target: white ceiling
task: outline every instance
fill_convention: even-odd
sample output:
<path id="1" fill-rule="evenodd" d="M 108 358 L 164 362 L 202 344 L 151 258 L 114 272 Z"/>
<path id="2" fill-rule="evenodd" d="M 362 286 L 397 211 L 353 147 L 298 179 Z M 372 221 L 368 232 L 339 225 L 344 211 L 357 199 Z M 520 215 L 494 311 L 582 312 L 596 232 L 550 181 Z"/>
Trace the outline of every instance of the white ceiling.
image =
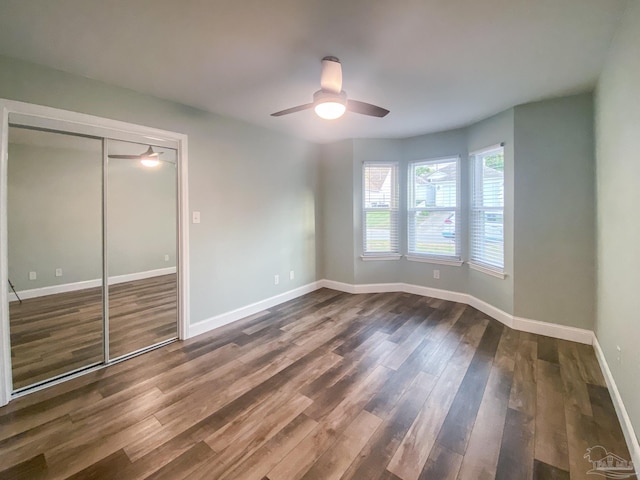
<path id="1" fill-rule="evenodd" d="M 402 137 L 460 127 L 521 103 L 593 89 L 627 0 L 178 0 L 0 0 L 0 54 L 16 57 L 237 118 L 315 141 L 326 141 L 356 137 Z M 278 118 L 269 117 L 269 113 L 311 101 L 313 92 L 319 88 L 320 59 L 328 54 L 339 57 L 343 65 L 343 87 L 350 97 L 392 110 L 383 120 L 350 113 L 334 122 L 319 120 L 311 110 Z"/>

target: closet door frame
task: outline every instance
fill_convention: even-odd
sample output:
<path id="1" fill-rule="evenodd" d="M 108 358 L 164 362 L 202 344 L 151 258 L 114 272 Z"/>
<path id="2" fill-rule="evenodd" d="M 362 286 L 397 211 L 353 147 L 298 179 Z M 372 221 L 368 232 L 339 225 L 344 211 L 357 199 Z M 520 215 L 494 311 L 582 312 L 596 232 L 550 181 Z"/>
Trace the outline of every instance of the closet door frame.
<path id="1" fill-rule="evenodd" d="M 8 150 L 8 132 L 10 116 L 12 123 L 25 124 L 33 127 L 100 137 L 110 139 L 139 142 L 146 139 L 152 144 L 177 149 L 177 202 L 178 206 L 177 225 L 178 318 L 177 325 L 178 339 L 184 339 L 188 336 L 189 316 L 189 254 L 188 247 L 189 241 L 188 176 L 188 135 L 49 107 L 9 100 L 0 99 L 0 286 L 0 378 L 0 406 L 6 405 L 11 399 L 52 385 L 106 366 L 117 361 L 103 364 L 18 394 L 13 395 L 9 314 L 8 273 L 7 196 Z M 103 270 L 103 278 L 107 275 L 107 271 Z M 107 153 L 103 146 L 103 157 Z"/>

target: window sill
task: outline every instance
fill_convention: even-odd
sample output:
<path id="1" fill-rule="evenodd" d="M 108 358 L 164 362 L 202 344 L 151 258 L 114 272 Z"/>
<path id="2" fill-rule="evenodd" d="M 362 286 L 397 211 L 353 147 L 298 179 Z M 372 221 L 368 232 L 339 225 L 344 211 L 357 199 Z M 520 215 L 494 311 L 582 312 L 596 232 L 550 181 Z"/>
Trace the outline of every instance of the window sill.
<path id="1" fill-rule="evenodd" d="M 362 261 L 385 261 L 400 260 L 402 256 L 400 255 L 394 254 L 390 254 L 388 255 L 363 255 L 360 257 Z"/>
<path id="2" fill-rule="evenodd" d="M 486 274 L 500 279 L 505 279 L 506 275 L 503 270 L 497 268 L 484 265 L 472 262 L 468 262 L 470 268 L 472 269 Z"/>
<path id="3" fill-rule="evenodd" d="M 449 259 L 433 257 L 414 255 L 406 255 L 405 257 L 407 261 L 427 263 L 444 265 L 457 266 L 461 266 L 463 263 L 463 261 L 458 259 Z"/>

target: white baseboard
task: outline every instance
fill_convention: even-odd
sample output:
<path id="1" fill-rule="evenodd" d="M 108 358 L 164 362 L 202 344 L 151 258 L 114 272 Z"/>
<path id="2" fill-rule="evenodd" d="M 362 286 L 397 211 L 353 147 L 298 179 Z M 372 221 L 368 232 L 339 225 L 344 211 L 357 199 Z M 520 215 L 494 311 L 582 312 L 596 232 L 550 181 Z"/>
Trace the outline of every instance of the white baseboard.
<path id="1" fill-rule="evenodd" d="M 468 295 L 468 300 L 466 303 L 471 306 L 491 317 L 499 321 L 510 328 L 514 328 L 514 316 L 480 299 L 471 295 Z"/>
<path id="2" fill-rule="evenodd" d="M 356 292 L 356 285 L 349 284 L 331 280 L 323 279 L 316 282 L 318 284 L 318 288 L 328 288 L 334 290 L 340 291 L 353 294 L 360 293 L 365 293 L 363 292 Z"/>
<path id="3" fill-rule="evenodd" d="M 468 295 L 463 293 L 428 287 L 404 283 L 400 284 L 403 292 L 430 297 L 467 304 L 468 302 Z"/>
<path id="4" fill-rule="evenodd" d="M 631 460 L 636 467 L 640 466 L 640 445 L 632 424 L 611 371 L 609 367 L 603 351 L 596 337 L 594 336 L 593 346 L 599 363 L 607 384 L 614 406 L 624 434 L 627 445 L 631 455 Z"/>
<path id="5" fill-rule="evenodd" d="M 18 291 L 18 295 L 22 300 L 56 294 L 77 291 L 102 286 L 102 279 L 93 279 L 89 280 L 50 286 L 27 290 Z M 141 272 L 109 277 L 109 285 L 113 285 L 138 280 L 176 273 L 176 267 L 170 267 Z M 9 302 L 18 301 L 17 297 L 13 292 L 9 292 Z"/>
<path id="6" fill-rule="evenodd" d="M 320 288 L 319 282 L 313 282 L 303 286 L 234 310 L 209 318 L 188 326 L 185 338 L 190 338 L 205 333 L 233 322 L 301 296 L 314 291 Z"/>
<path id="7" fill-rule="evenodd" d="M 556 338 L 590 345 L 594 343 L 595 336 L 593 331 L 569 326 L 562 325 L 519 317 L 513 317 L 513 328 L 517 330 Z"/>
<path id="8" fill-rule="evenodd" d="M 113 285 L 138 280 L 171 274 L 176 273 L 177 270 L 175 266 L 173 267 L 169 267 L 147 271 L 115 276 L 109 277 L 109 285 Z"/>
<path id="9" fill-rule="evenodd" d="M 403 283 L 362 284 L 358 285 L 328 280 L 321 280 L 317 282 L 320 286 L 354 294 L 368 293 L 404 292 L 467 304 L 475 308 L 497 320 L 509 327 L 521 331 L 543 335 L 590 345 L 593 343 L 594 333 L 589 330 L 523 318 L 514 316 L 480 299 L 468 294 L 440 289 Z"/>

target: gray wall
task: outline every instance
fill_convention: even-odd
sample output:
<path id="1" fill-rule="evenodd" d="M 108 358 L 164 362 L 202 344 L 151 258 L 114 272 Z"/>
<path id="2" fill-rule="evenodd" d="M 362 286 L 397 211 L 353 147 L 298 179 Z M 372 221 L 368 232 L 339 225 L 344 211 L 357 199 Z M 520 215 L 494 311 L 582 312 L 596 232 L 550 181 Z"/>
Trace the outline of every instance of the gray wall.
<path id="1" fill-rule="evenodd" d="M 190 209 L 201 211 L 201 224 L 190 226 L 190 268 L 191 322 L 194 323 L 314 281 L 316 276 L 315 219 L 316 175 L 316 145 L 241 122 L 85 78 L 0 56 L 0 97 L 71 110 L 183 133 L 189 135 L 189 195 Z M 280 285 L 274 285 L 274 274 L 280 274 Z M 295 280 L 289 281 L 289 270 L 295 270 Z"/>
<path id="2" fill-rule="evenodd" d="M 96 140 L 98 150 L 94 152 L 16 144 L 9 144 L 8 180 L 8 271 L 10 280 L 18 291 L 102 278 L 102 158 L 100 141 Z M 37 272 L 37 280 L 28 280 L 29 271 Z M 55 277 L 55 268 L 63 268 L 63 277 Z"/>
<path id="3" fill-rule="evenodd" d="M 354 224 L 353 205 L 353 140 L 347 140 L 320 146 L 319 167 L 319 198 L 321 214 L 320 221 L 319 242 L 322 246 L 322 270 L 319 277 L 350 284 L 354 284 L 355 243 L 357 239 L 353 233 Z"/>
<path id="4" fill-rule="evenodd" d="M 152 168 L 145 167 L 135 160 L 119 159 L 108 159 L 108 224 L 107 228 L 109 273 L 109 277 L 141 272 L 147 272 L 176 266 L 177 212 L 177 174 L 175 160 L 175 152 L 165 150 L 162 163 Z M 170 153 L 174 156 L 173 162 L 168 162 Z M 169 259 L 164 261 L 167 254 Z"/>
<path id="5" fill-rule="evenodd" d="M 640 284 L 640 173 L 639 149 L 640 129 L 640 2 L 636 0 L 630 3 L 597 88 L 596 103 L 597 211 L 597 275 L 598 279 L 596 333 L 636 431 L 640 433 L 640 385 L 637 380 L 640 374 L 640 350 L 637 345 L 640 338 L 640 296 L 637 291 Z M 617 361 L 616 345 L 622 349 L 621 362 Z"/>
<path id="6" fill-rule="evenodd" d="M 595 313 L 595 173 L 592 94 L 585 94 L 524 105 L 515 108 L 515 135 L 516 163 L 514 188 L 515 194 L 515 238 L 514 303 L 516 316 L 589 329 L 594 329 Z"/>

